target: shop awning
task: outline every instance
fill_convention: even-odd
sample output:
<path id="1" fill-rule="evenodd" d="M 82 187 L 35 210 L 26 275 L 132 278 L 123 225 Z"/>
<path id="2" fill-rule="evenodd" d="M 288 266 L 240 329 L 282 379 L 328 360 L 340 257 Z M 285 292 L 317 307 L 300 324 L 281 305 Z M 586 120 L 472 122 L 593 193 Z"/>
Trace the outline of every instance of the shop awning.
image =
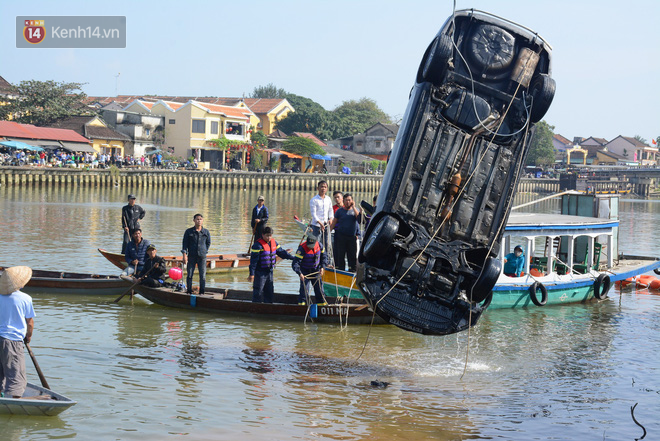
<path id="1" fill-rule="evenodd" d="M 59 141 L 62 147 L 72 152 L 77 152 L 94 153 L 96 152 L 92 146 L 86 143 L 80 143 L 63 141 Z"/>
<path id="2" fill-rule="evenodd" d="M 279 152 L 284 155 L 285 155 L 290 158 L 300 159 L 304 158 L 300 155 L 298 155 L 293 153 L 282 151 Z"/>
<path id="3" fill-rule="evenodd" d="M 1 145 L 5 147 L 19 150 L 38 151 L 44 150 L 41 147 L 26 143 L 22 141 L 11 140 L 9 141 L 4 141 L 0 142 L 0 146 Z"/>
<path id="4" fill-rule="evenodd" d="M 313 154 L 309 156 L 314 159 L 325 160 L 332 160 L 331 156 L 329 155 L 323 155 Z"/>

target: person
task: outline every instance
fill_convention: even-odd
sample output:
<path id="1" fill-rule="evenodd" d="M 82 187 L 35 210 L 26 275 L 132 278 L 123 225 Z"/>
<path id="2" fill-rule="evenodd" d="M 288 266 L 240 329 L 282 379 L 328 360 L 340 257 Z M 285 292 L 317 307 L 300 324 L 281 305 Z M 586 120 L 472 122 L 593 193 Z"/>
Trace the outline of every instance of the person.
<path id="1" fill-rule="evenodd" d="M 133 240 L 127 245 L 125 259 L 129 266 L 124 270 L 124 274 L 129 275 L 136 273 L 139 273 L 143 270 L 146 258 L 146 251 L 150 244 L 148 240 L 143 238 L 141 229 L 139 228 L 133 230 Z"/>
<path id="2" fill-rule="evenodd" d="M 355 205 L 352 195 L 348 193 L 343 196 L 343 207 L 337 210 L 333 219 L 330 224 L 331 230 L 334 230 L 334 244 L 333 251 L 335 268 L 345 270 L 346 268 L 346 257 L 348 260 L 348 271 L 355 272 L 357 260 L 357 237 L 359 230 L 359 223 L 361 220 L 361 213 Z"/>
<path id="3" fill-rule="evenodd" d="M 164 285 L 167 269 L 165 260 L 161 257 L 157 255 L 157 251 L 155 245 L 151 244 L 146 248 L 146 253 L 147 257 L 144 263 L 142 270 L 136 276 L 142 285 L 150 287 L 160 287 Z"/>
<path id="4" fill-rule="evenodd" d="M 310 211 L 312 219 L 311 218 L 310 227 L 314 236 L 322 238 L 323 247 L 327 248 L 329 242 L 328 237 L 329 231 L 325 231 L 327 226 L 334 216 L 334 213 L 332 209 L 332 202 L 329 196 L 327 196 L 328 185 L 325 180 L 319 181 L 317 186 L 318 190 L 318 194 L 313 197 L 310 201 Z"/>
<path id="5" fill-rule="evenodd" d="M 248 282 L 253 282 L 253 296 L 252 301 L 256 303 L 273 303 L 274 290 L 273 279 L 273 270 L 276 263 L 276 257 L 278 256 L 283 259 L 291 260 L 295 259 L 291 254 L 280 246 L 273 238 L 273 233 L 271 227 L 265 227 L 260 238 L 252 246 L 251 251 Z"/>
<path id="6" fill-rule="evenodd" d="M 35 314 L 31 297 L 20 291 L 30 280 L 32 273 L 31 267 L 23 266 L 14 266 L 6 269 L 0 277 L 0 389 L 5 397 L 21 398 L 26 388 L 27 384 L 24 351 L 24 343 L 28 344 L 31 340 L 34 328 L 34 320 Z"/>
<path id="7" fill-rule="evenodd" d="M 298 300 L 299 305 L 305 305 L 307 301 L 307 294 L 310 290 L 310 284 L 312 285 L 315 295 L 315 303 L 323 305 L 325 304 L 323 289 L 323 276 L 326 259 L 323 246 L 318 240 L 317 236 L 312 233 L 309 233 L 305 242 L 301 243 L 297 250 L 292 263 L 292 268 L 298 275 L 300 279 L 300 284 Z"/>
<path id="8" fill-rule="evenodd" d="M 192 283 L 195 267 L 198 267 L 200 281 L 199 286 L 199 295 L 205 294 L 206 256 L 211 244 L 211 236 L 209 230 L 203 227 L 203 215 L 198 213 L 193 216 L 194 226 L 186 230 L 183 237 L 182 251 L 183 257 L 183 264 L 187 266 L 187 276 L 186 285 L 188 294 L 192 294 Z"/>
<path id="9" fill-rule="evenodd" d="M 335 203 L 332 208 L 333 208 L 333 213 L 336 213 L 338 209 L 342 207 L 343 205 L 343 195 L 341 191 L 334 191 L 333 194 L 333 198 L 335 202 Z"/>
<path id="10" fill-rule="evenodd" d="M 134 230 L 141 228 L 139 221 L 144 218 L 146 211 L 140 206 L 136 204 L 136 197 L 132 194 L 128 194 L 128 204 L 122 208 L 122 226 L 124 231 L 124 235 L 122 247 L 122 254 L 126 254 L 126 247 L 131 240 Z"/>
<path id="11" fill-rule="evenodd" d="M 503 269 L 504 274 L 510 277 L 521 277 L 523 274 L 525 259 L 522 247 L 518 245 L 514 248 L 514 252 L 506 255 L 505 258 L 504 271 Z"/>
<path id="12" fill-rule="evenodd" d="M 268 221 L 269 217 L 269 213 L 268 209 L 264 204 L 264 196 L 260 195 L 257 199 L 257 205 L 252 209 L 251 225 L 253 232 L 255 238 L 261 238 L 263 234 L 263 229 Z"/>

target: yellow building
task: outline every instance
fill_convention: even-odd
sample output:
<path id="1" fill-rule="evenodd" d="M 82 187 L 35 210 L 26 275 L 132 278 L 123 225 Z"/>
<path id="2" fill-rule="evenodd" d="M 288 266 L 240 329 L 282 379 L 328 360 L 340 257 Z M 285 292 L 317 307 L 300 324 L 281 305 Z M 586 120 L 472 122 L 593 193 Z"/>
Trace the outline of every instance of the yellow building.
<path id="1" fill-rule="evenodd" d="M 285 99 L 250 98 L 246 98 L 241 101 L 258 117 L 259 123 L 255 127 L 266 135 L 270 135 L 275 130 L 275 126 L 277 122 L 285 118 L 289 113 L 294 111 L 293 106 Z"/>
<path id="2" fill-rule="evenodd" d="M 220 168 L 224 162 L 224 156 L 214 143 L 213 139 L 225 138 L 241 143 L 248 143 L 251 139 L 251 126 L 257 126 L 259 119 L 247 106 L 228 106 L 213 104 L 191 100 L 185 103 L 161 100 L 154 102 L 142 100 L 135 100 L 123 110 L 165 116 L 165 145 L 169 153 L 182 158 L 193 156 L 200 162 L 207 162 L 212 168 Z"/>
<path id="3" fill-rule="evenodd" d="M 108 154 L 126 156 L 126 145 L 132 141 L 130 137 L 111 128 L 98 116 L 76 116 L 67 118 L 51 125 L 51 127 L 73 130 L 90 140 L 94 152 Z"/>

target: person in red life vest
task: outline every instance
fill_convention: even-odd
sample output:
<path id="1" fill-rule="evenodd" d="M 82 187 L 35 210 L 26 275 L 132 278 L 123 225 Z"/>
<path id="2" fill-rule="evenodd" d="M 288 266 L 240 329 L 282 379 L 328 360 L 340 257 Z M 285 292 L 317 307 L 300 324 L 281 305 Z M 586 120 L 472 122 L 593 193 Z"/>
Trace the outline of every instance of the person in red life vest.
<path id="1" fill-rule="evenodd" d="M 247 280 L 253 283 L 253 297 L 252 301 L 256 303 L 273 303 L 274 286 L 273 283 L 273 269 L 275 265 L 277 255 L 283 259 L 294 260 L 294 257 L 284 249 L 280 247 L 272 237 L 273 233 L 271 227 L 264 227 L 261 237 L 252 245 L 249 269 L 250 274 Z"/>
<path id="2" fill-rule="evenodd" d="M 343 193 L 340 191 L 334 191 L 333 194 L 333 199 L 335 203 L 332 207 L 335 214 L 337 210 L 343 206 Z"/>
<path id="3" fill-rule="evenodd" d="M 299 305 L 305 305 L 307 300 L 307 295 L 310 290 L 310 283 L 313 287 L 315 295 L 315 303 L 325 305 L 322 279 L 324 270 L 323 268 L 327 265 L 326 256 L 323 249 L 323 245 L 319 242 L 316 235 L 309 233 L 306 240 L 299 246 L 292 263 L 292 269 L 299 275 L 300 281 L 299 297 L 298 298 Z"/>

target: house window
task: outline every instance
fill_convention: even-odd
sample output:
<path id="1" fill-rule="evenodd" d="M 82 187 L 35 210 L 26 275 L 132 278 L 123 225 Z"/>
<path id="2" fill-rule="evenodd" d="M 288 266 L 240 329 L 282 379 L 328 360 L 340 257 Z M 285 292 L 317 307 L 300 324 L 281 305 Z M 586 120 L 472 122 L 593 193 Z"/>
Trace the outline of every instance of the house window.
<path id="1" fill-rule="evenodd" d="M 146 130 L 145 128 L 146 136 L 150 136 L 150 130 L 148 127 Z"/>
<path id="2" fill-rule="evenodd" d="M 169 119 L 169 124 L 171 125 L 175 124 L 175 119 Z"/>
<path id="3" fill-rule="evenodd" d="M 243 134 L 243 125 L 238 123 L 231 122 L 227 122 L 226 125 L 226 134 L 231 135 L 235 135 L 242 136 Z"/>
<path id="4" fill-rule="evenodd" d="M 192 132 L 195 133 L 205 133 L 205 120 L 193 120 L 192 123 Z"/>
<path id="5" fill-rule="evenodd" d="M 381 141 L 376 141 L 375 144 L 376 149 L 380 149 L 381 147 Z"/>
<path id="6" fill-rule="evenodd" d="M 219 132 L 219 123 L 216 121 L 211 121 L 211 133 L 214 134 L 218 134 Z"/>

